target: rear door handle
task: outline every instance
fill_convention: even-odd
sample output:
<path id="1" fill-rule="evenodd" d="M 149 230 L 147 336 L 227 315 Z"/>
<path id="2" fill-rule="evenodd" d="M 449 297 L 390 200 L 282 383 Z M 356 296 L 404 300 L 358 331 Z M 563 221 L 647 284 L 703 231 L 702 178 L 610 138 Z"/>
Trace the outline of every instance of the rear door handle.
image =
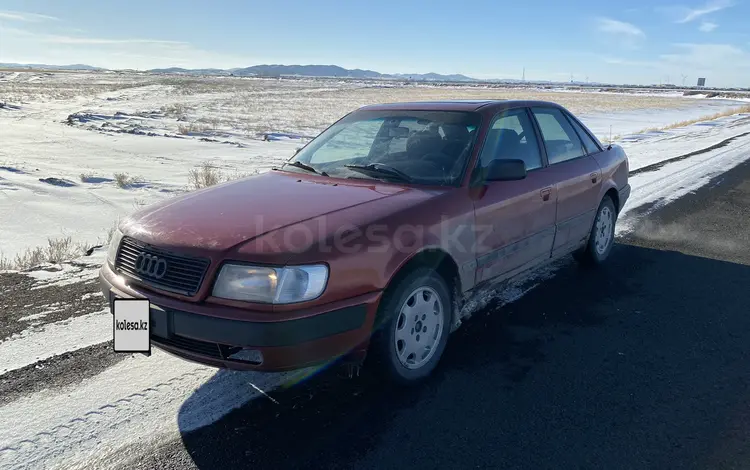
<path id="1" fill-rule="evenodd" d="M 550 197 L 551 191 L 552 188 L 550 187 L 546 188 L 545 188 L 540 191 L 540 194 L 543 200 L 544 201 L 548 201 Z"/>
<path id="2" fill-rule="evenodd" d="M 592 183 L 594 184 L 596 183 L 598 178 L 598 174 L 594 172 L 595 173 L 591 173 L 590 176 Z"/>

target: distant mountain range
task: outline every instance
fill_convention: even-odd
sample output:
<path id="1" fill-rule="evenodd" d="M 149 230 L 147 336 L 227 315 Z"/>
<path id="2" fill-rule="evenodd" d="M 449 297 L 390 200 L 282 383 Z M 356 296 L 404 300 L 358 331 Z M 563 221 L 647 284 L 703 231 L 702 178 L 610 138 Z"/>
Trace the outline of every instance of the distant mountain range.
<path id="1" fill-rule="evenodd" d="M 243 68 L 221 69 L 213 68 L 191 69 L 176 67 L 151 69 L 146 72 L 157 73 L 195 75 L 223 75 L 269 77 L 291 76 L 312 77 L 353 78 L 364 79 L 405 79 L 419 81 L 437 81 L 470 82 L 479 80 L 460 74 L 450 74 L 446 75 L 436 73 L 414 74 L 383 74 L 373 70 L 349 69 L 334 65 L 283 65 L 275 64 L 269 65 L 263 64 Z M 0 63 L 0 68 L 37 69 L 50 70 L 69 70 L 100 71 L 108 69 L 82 64 L 60 65 L 5 63 Z"/>
<path id="2" fill-rule="evenodd" d="M 406 79 L 424 81 L 476 81 L 476 79 L 460 74 L 443 75 L 435 73 L 417 74 L 383 74 L 372 70 L 352 69 L 347 69 L 334 65 L 284 65 L 275 64 L 271 65 L 258 65 L 244 68 L 224 69 L 193 69 L 175 68 L 153 69 L 148 72 L 159 73 L 200 74 L 212 74 L 242 76 L 277 77 L 284 76 L 320 77 L 375 79 Z"/>
<path id="3" fill-rule="evenodd" d="M 402 80 L 446 82 L 483 82 L 506 83 L 524 83 L 524 80 L 506 79 L 488 79 L 482 80 L 459 74 L 440 74 L 436 73 L 412 74 L 401 73 L 393 74 L 384 74 L 373 70 L 353 69 L 348 69 L 335 65 L 293 65 L 266 64 L 240 68 L 223 69 L 213 68 L 190 69 L 175 67 L 150 69 L 144 72 L 166 74 L 201 75 L 236 76 L 275 77 L 307 77 Z M 54 70 L 105 71 L 109 71 L 109 69 L 82 64 L 60 65 L 37 64 L 0 63 L 0 68 Z M 534 81 L 538 84 L 554 83 L 547 81 Z"/>
<path id="4" fill-rule="evenodd" d="M 102 68 L 83 64 L 60 65 L 38 64 L 30 64 L 8 63 L 0 63 L 0 68 L 8 68 L 31 69 L 58 70 L 83 70 L 96 71 L 107 70 Z"/>

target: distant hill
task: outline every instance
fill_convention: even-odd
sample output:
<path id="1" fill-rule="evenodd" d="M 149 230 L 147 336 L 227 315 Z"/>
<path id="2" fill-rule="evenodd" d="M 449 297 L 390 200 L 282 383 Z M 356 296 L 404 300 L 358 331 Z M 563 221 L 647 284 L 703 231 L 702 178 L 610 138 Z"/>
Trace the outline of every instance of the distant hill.
<path id="1" fill-rule="evenodd" d="M 288 76 L 349 78 L 368 79 L 405 79 L 419 81 L 475 81 L 475 79 L 460 74 L 444 75 L 435 73 L 419 74 L 396 74 L 392 75 L 384 74 L 372 70 L 354 69 L 348 69 L 335 65 L 297 65 L 266 64 L 225 70 L 217 69 L 187 69 L 174 67 L 148 70 L 154 73 L 201 74 L 225 75 L 230 74 L 237 76 L 275 77 Z"/>
<path id="2" fill-rule="evenodd" d="M 183 74 L 204 75 L 228 75 L 231 73 L 229 71 L 221 69 L 210 68 L 206 69 L 188 69 L 176 67 L 166 68 L 154 69 L 148 70 L 148 72 L 155 73 Z"/>
<path id="3" fill-rule="evenodd" d="M 456 81 L 460 82 L 469 81 L 476 81 L 476 79 L 460 74 L 450 74 L 446 75 L 434 73 L 428 73 L 424 74 L 394 74 L 395 77 L 413 80 L 422 81 Z"/>
<path id="4" fill-rule="evenodd" d="M 381 78 L 384 76 L 377 72 L 369 70 L 353 69 L 347 69 L 334 65 L 259 65 L 243 68 L 232 69 L 231 72 L 237 75 L 268 76 L 278 77 L 279 76 L 298 76 L 321 77 L 369 78 Z"/>
<path id="5" fill-rule="evenodd" d="M 374 70 L 348 69 L 335 65 L 300 65 L 262 64 L 243 68 L 223 69 L 212 68 L 192 69 L 177 67 L 172 67 L 151 69 L 146 72 L 152 73 L 198 75 L 224 75 L 270 77 L 292 76 L 307 77 L 322 77 L 368 79 L 394 79 L 418 81 L 468 82 L 479 80 L 460 74 L 449 74 L 445 75 L 436 73 L 414 74 L 403 73 L 395 74 L 383 74 Z M 0 63 L 0 67 L 7 68 L 57 70 L 103 71 L 108 69 L 82 64 L 60 65 L 37 64 Z"/>
<path id="6" fill-rule="evenodd" d="M 59 65 L 39 64 L 30 64 L 8 63 L 0 63 L 0 67 L 7 68 L 32 69 L 55 70 L 77 70 L 100 71 L 105 69 L 84 64 Z"/>

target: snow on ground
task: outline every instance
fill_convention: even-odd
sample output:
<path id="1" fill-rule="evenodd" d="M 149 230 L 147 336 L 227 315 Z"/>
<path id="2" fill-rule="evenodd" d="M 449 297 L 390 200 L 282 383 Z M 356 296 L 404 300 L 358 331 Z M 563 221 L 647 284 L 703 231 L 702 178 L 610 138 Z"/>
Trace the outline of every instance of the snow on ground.
<path id="1" fill-rule="evenodd" d="M 745 113 L 724 117 L 709 121 L 695 123 L 684 127 L 662 131 L 652 131 L 640 134 L 626 135 L 615 142 L 625 149 L 629 157 L 631 172 L 647 166 L 661 162 L 667 159 L 684 155 L 721 143 L 726 140 L 740 135 L 750 131 L 750 114 Z"/>
<path id="2" fill-rule="evenodd" d="M 750 158 L 750 136 L 744 136 L 729 146 L 693 156 L 687 159 L 668 164 L 657 170 L 638 174 L 629 178 L 632 189 L 631 198 L 620 215 L 617 227 L 620 234 L 632 229 L 636 221 L 636 217 L 629 217 L 629 213 L 634 209 L 647 204 L 653 204 L 651 210 L 676 199 L 706 184 L 712 179 L 720 175 Z M 744 127 L 746 132 L 750 132 L 750 123 Z"/>
<path id="3" fill-rule="evenodd" d="M 146 83 L 142 88 L 133 84 L 143 77 L 124 77 L 120 84 L 101 79 L 95 96 L 79 98 L 84 83 L 65 81 L 35 102 L 24 86 L 13 91 L 23 97 L 21 110 L 0 112 L 0 167 L 0 248 L 11 254 L 27 246 L 43 243 L 46 237 L 67 234 L 80 238 L 102 237 L 115 219 L 141 204 L 177 194 L 187 184 L 187 171 L 208 159 L 227 171 L 263 170 L 292 154 L 299 140 L 263 141 L 228 130 L 209 134 L 233 143 L 201 141 L 202 135 L 163 136 L 174 132 L 178 118 L 167 116 L 172 98 L 167 98 L 180 83 Z M 211 423 L 230 410 L 260 396 L 256 387 L 266 391 L 285 383 L 292 383 L 313 370 L 275 375 L 218 371 L 177 359 L 156 350 L 150 358 L 136 354 L 79 383 L 33 393 L 0 407 L 0 422 L 14 424 L 0 428 L 0 468 L 90 468 L 138 443 L 174 438 L 183 432 Z M 706 183 L 712 177 L 750 158 L 750 136 L 739 137 L 750 130 L 747 116 L 735 116 L 658 133 L 627 135 L 646 127 L 667 125 L 674 121 L 716 112 L 731 103 L 692 99 L 690 107 L 660 105 L 644 110 L 627 109 L 609 113 L 591 104 L 583 120 L 599 134 L 613 122 L 630 131 L 612 131 L 623 136 L 620 142 L 628 152 L 633 170 L 645 170 L 631 177 L 632 195 L 622 215 L 621 226 L 626 230 L 633 217 L 628 212 L 641 205 L 665 203 Z M 0 343 L 1 375 L 47 357 L 111 339 L 111 316 L 105 312 L 93 312 L 62 321 L 33 326 Z M 264 96 L 274 94 L 304 101 L 317 100 L 323 110 L 339 109 L 352 103 L 335 95 L 367 86 L 348 83 L 337 86 L 314 81 L 285 85 L 274 83 L 254 92 Z M 29 273 L 39 286 L 63 285 L 93 278 L 105 250 L 97 250 L 93 261 L 82 260 Z M 518 298 L 555 272 L 554 264 L 500 291 L 489 289 L 468 303 L 468 312 L 494 301 L 501 305 Z M 282 134 L 304 133 L 323 124 L 294 125 L 300 108 L 291 107 L 288 124 L 275 124 L 265 130 Z M 113 123 L 102 130 L 79 120 L 70 125 L 63 123 L 71 113 L 108 116 L 96 124 Z M 124 190 L 110 181 L 116 171 L 141 176 L 144 182 Z M 655 163 L 711 147 L 736 136 L 726 145 L 656 168 Z M 198 97 L 204 104 L 190 104 L 188 115 L 212 106 L 210 98 Z M 55 74 L 43 74 L 32 83 L 62 80 Z M 55 178 L 72 184 L 46 183 L 39 179 Z M 144 131 L 146 135 L 120 132 L 116 129 Z M 161 115 L 136 114 L 154 109 Z M 85 172 L 90 176 L 85 183 L 79 176 Z M 22 73 L 11 78 L 16 82 L 24 77 Z M 275 107 L 271 116 L 281 115 Z M 187 122 L 197 122 L 194 114 Z"/>
<path id="4" fill-rule="evenodd" d="M 108 309 L 98 312 L 75 317 L 70 319 L 29 328 L 0 342 L 0 376 L 8 372 L 48 358 L 96 344 L 102 343 L 112 339 L 112 318 Z"/>
<path id="5" fill-rule="evenodd" d="M 157 350 L 149 357 L 134 355 L 98 375 L 62 390 L 44 391 L 22 398 L 0 408 L 3 421 L 14 425 L 0 427 L 0 468 L 35 468 L 72 467 L 91 468 L 93 460 L 111 455 L 134 444 L 178 437 L 180 432 L 186 432 L 212 422 L 259 395 L 258 389 L 265 389 L 301 373 L 268 374 L 221 371 L 184 361 Z"/>
<path id="6" fill-rule="evenodd" d="M 29 248 L 45 245 L 48 238 L 72 237 L 76 241 L 100 245 L 118 219 L 141 207 L 187 190 L 189 172 L 208 160 L 227 176 L 266 171 L 290 157 L 298 147 L 342 115 L 362 105 L 378 102 L 458 98 L 528 98 L 560 101 L 580 116 L 603 141 L 608 134 L 621 135 L 719 112 L 738 105 L 736 101 L 688 99 L 671 96 L 628 95 L 621 93 L 569 93 L 528 88 L 450 87 L 431 84 L 409 85 L 370 81 L 252 79 L 231 77 L 181 77 L 126 73 L 85 73 L 13 72 L 0 75 L 0 101 L 14 106 L 0 111 L 0 256 L 11 258 Z M 114 174 L 125 174 L 132 182 L 119 187 Z M 661 151 L 658 145 L 648 152 Z"/>
<path id="7" fill-rule="evenodd" d="M 11 257 L 27 248 L 46 244 L 47 238 L 71 236 L 76 240 L 95 244 L 106 239 L 107 233 L 119 218 L 143 206 L 185 191 L 188 184 L 188 172 L 208 160 L 227 175 L 266 170 L 290 157 L 299 143 L 278 141 L 270 142 L 258 141 L 243 148 L 185 139 L 154 138 L 125 134 L 111 136 L 34 118 L 21 118 L 14 122 L 0 124 L 3 142 L 0 151 L 0 250 L 5 257 Z M 138 181 L 122 189 L 115 182 L 115 173 L 124 173 Z"/>

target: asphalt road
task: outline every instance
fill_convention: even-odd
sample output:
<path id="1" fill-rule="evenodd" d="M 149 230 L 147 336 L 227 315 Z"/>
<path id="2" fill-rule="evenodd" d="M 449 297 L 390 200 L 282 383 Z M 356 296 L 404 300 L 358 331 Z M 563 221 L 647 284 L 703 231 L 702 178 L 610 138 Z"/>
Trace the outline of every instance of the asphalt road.
<path id="1" fill-rule="evenodd" d="M 386 386 L 366 372 L 351 380 L 332 368 L 303 383 L 271 394 L 272 399 L 257 399 L 209 426 L 185 434 L 172 442 L 133 449 L 138 458 L 119 463 L 122 468 L 249 468 L 260 469 L 307 468 L 422 469 L 447 468 L 601 468 L 614 469 L 673 468 L 750 469 L 750 163 L 745 163 L 697 191 L 642 218 L 636 232 L 619 240 L 606 267 L 586 271 L 569 262 L 556 275 L 514 303 L 499 309 L 491 305 L 471 319 L 452 337 L 435 377 L 416 387 L 402 389 Z"/>

